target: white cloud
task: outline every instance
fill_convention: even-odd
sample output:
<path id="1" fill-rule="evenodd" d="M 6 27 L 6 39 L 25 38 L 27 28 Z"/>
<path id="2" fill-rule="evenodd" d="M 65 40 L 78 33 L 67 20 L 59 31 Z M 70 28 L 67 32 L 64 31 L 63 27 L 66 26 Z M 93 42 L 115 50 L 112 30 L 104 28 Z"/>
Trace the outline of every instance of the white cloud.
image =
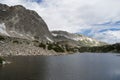
<path id="1" fill-rule="evenodd" d="M 86 29 L 90 29 L 92 32 L 90 34 L 94 35 L 92 36 L 98 39 L 98 36 L 99 37 L 105 37 L 100 40 L 107 41 L 103 39 L 108 35 L 116 39 L 115 34 L 112 34 L 112 35 L 108 32 L 105 33 L 107 34 L 106 36 L 104 35 L 98 34 L 98 32 L 96 32 L 105 28 L 110 28 L 110 26 L 105 27 L 103 26 L 100 27 L 96 26 L 92 26 L 92 24 L 97 24 L 105 22 L 112 20 L 114 22 L 118 20 L 120 20 L 120 4 L 119 6 L 120 0 L 42 0 L 42 2 L 40 3 L 38 3 L 32 0 L 1 0 L 0 3 L 4 3 L 10 5 L 15 5 L 20 4 L 25 6 L 26 8 L 31 9 L 37 11 L 40 16 L 44 19 L 48 26 L 50 30 L 63 30 L 71 32 L 79 32 Z M 115 41 L 117 40 L 113 40 L 113 42 L 120 42 L 119 40 Z M 117 39 L 119 39 L 120 36 L 118 35 L 117 34 Z M 120 26 L 116 26 L 119 27 L 120 29 Z M 97 35 L 95 35 L 96 33 Z"/>
<path id="2" fill-rule="evenodd" d="M 120 31 L 107 31 L 105 32 L 99 33 L 94 35 L 94 38 L 98 39 L 105 42 L 113 43 L 120 42 L 120 35 L 119 37 Z"/>

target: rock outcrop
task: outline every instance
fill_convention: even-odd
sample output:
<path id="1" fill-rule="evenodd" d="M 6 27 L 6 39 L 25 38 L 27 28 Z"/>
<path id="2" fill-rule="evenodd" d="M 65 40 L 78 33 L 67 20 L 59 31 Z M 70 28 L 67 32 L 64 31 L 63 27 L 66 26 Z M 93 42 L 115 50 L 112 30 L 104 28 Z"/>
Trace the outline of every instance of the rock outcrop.
<path id="1" fill-rule="evenodd" d="M 13 6 L 9 6 L 1 4 L 0 5 L 0 32 L 2 35 L 6 35 L 11 37 L 15 37 L 27 39 L 32 40 L 37 39 L 41 41 L 53 41 L 52 36 L 45 22 L 44 21 L 35 11 L 29 10 L 24 7 L 20 5 Z"/>
<path id="2" fill-rule="evenodd" d="M 92 38 L 87 37 L 83 35 L 77 34 L 69 33 L 65 31 L 52 31 L 52 35 L 54 36 L 55 41 L 60 43 L 63 44 L 67 44 L 71 46 L 81 46 L 79 47 L 84 46 L 90 46 L 88 47 L 93 46 L 102 46 L 107 44 L 108 43 L 101 42 L 96 40 Z"/>
<path id="3" fill-rule="evenodd" d="M 32 55 L 62 55 L 67 53 L 58 53 L 52 49 L 49 50 L 47 47 L 46 43 L 45 45 L 46 46 L 45 49 L 43 45 L 40 45 L 45 43 L 42 43 L 36 40 L 31 41 L 31 40 L 19 38 L 4 36 L 0 36 L 0 56 L 14 56 L 25 55 L 23 56 Z"/>
<path id="4" fill-rule="evenodd" d="M 91 38 L 78 34 L 69 33 L 65 31 L 54 31 L 50 32 L 45 22 L 35 11 L 29 10 L 24 7 L 20 5 L 13 6 L 9 6 L 2 4 L 0 4 L 0 55 L 3 56 L 22 55 L 55 55 L 66 54 L 76 52 L 82 52 L 87 51 L 92 52 L 93 48 L 95 53 L 96 52 L 95 49 L 97 50 L 101 50 L 102 53 L 102 50 L 100 49 L 104 48 L 103 51 L 107 49 L 105 48 L 103 47 L 106 47 L 107 43 L 101 42 Z M 113 48 L 115 47 L 114 51 L 118 48 L 114 46 L 113 45 L 109 48 Z M 109 46 L 108 45 L 107 50 L 109 47 Z"/>

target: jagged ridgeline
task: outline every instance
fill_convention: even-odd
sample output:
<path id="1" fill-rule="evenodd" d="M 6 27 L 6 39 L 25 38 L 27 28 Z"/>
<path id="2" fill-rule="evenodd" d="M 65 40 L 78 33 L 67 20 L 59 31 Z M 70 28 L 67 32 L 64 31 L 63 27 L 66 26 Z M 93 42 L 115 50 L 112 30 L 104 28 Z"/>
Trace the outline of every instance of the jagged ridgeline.
<path id="1" fill-rule="evenodd" d="M 43 41 L 46 42 L 55 42 L 53 41 L 58 42 L 62 41 L 66 42 L 66 41 L 70 43 L 76 44 L 81 46 L 85 45 L 88 46 L 88 45 L 90 46 L 101 45 L 101 42 L 98 41 L 81 35 L 76 34 L 72 34 L 64 31 L 53 31 L 51 35 L 51 33 L 48 28 L 46 23 L 45 22 L 35 11 L 26 9 L 26 8 L 20 5 L 12 6 L 8 6 L 4 4 L 0 4 L 0 34 L 3 35 L 9 36 L 12 37 L 22 38 L 32 40 L 36 39 L 43 42 Z M 58 36 L 55 36 L 56 35 Z"/>
<path id="2" fill-rule="evenodd" d="M 8 6 L 4 4 L 0 4 L 0 52 L 1 50 L 0 55 L 59 55 L 58 51 L 59 52 L 62 54 L 69 54 L 66 52 L 74 52 L 79 51 L 80 47 L 86 47 L 99 46 L 106 45 L 106 43 L 98 41 L 94 39 L 78 34 L 69 33 L 65 31 L 54 31 L 50 32 L 45 22 L 35 11 L 26 9 L 26 8 L 20 5 L 12 6 Z"/>
<path id="3" fill-rule="evenodd" d="M 100 46 L 105 45 L 108 43 L 101 42 L 96 40 L 89 37 L 87 37 L 83 35 L 79 34 L 75 34 L 64 31 L 52 31 L 52 36 L 53 34 L 54 38 L 55 41 L 60 43 L 60 44 L 72 46 L 76 47 L 79 46 Z"/>
<path id="4" fill-rule="evenodd" d="M 52 41 L 52 36 L 45 22 L 44 21 L 35 11 L 26 9 L 26 8 L 20 5 L 12 6 L 8 6 L 4 4 L 0 4 L 0 32 L 2 35 L 6 35 L 8 36 L 22 38 L 29 39 L 34 40 L 32 39 L 37 39 L 43 41 Z"/>

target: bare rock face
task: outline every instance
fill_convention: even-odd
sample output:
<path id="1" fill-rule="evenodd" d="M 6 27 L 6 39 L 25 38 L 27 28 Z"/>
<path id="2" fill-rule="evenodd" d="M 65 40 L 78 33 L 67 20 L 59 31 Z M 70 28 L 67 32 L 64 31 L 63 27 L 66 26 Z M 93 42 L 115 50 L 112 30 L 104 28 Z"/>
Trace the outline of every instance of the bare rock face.
<path id="1" fill-rule="evenodd" d="M 60 44 L 65 45 L 67 44 L 71 46 L 100 46 L 106 44 L 104 43 L 91 38 L 78 34 L 74 34 L 63 31 L 56 31 L 50 32 L 45 22 L 44 21 L 35 11 L 29 10 L 24 7 L 20 5 L 13 6 L 9 6 L 2 4 L 0 4 L 0 35 L 3 35 L 11 37 L 21 38 L 25 39 L 34 40 L 36 39 L 42 42 L 58 42 Z"/>
<path id="2" fill-rule="evenodd" d="M 66 44 L 72 46 L 102 46 L 107 44 L 108 43 L 101 42 L 96 40 L 92 38 L 87 37 L 83 35 L 70 33 L 65 31 L 52 31 L 52 35 L 54 36 L 56 42 L 59 42 L 61 44 Z"/>
<path id="3" fill-rule="evenodd" d="M 5 35 L 12 37 L 16 37 L 20 38 L 31 39 L 31 40 L 38 39 L 41 41 L 48 41 L 52 42 L 53 40 L 51 33 L 50 33 L 48 28 L 46 24 L 43 20 L 35 11 L 29 10 L 22 6 L 21 5 L 11 6 L 10 7 L 6 5 L 0 4 L 0 34 Z"/>

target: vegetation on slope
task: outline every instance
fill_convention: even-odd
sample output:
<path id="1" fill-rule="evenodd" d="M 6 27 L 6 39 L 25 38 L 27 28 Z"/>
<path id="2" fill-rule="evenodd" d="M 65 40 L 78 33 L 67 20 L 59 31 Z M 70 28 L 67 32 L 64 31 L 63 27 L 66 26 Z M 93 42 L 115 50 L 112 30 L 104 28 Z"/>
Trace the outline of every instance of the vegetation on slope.
<path id="1" fill-rule="evenodd" d="M 116 53 L 120 53 L 120 43 L 115 43 L 117 44 L 109 45 L 100 46 L 90 47 L 83 47 L 79 48 L 79 52 L 90 52 L 103 53 L 112 52 Z"/>
<path id="2" fill-rule="evenodd" d="M 3 50 L 4 48 L 4 51 L 0 52 L 4 55 L 5 54 L 12 55 L 16 55 L 20 53 L 20 55 L 26 55 L 27 53 L 31 54 L 31 55 L 35 53 L 36 55 L 40 53 L 42 48 L 43 49 L 45 50 L 43 51 L 52 51 L 56 52 L 57 55 L 57 52 L 59 56 L 59 53 L 66 53 L 70 54 L 68 53 L 83 52 L 103 53 L 112 52 L 120 53 L 120 44 L 118 44 L 120 43 L 111 45 L 97 46 L 92 47 L 88 46 L 90 47 L 86 46 L 76 46 L 70 45 L 65 42 L 66 43 L 62 42 L 52 42 L 54 43 L 48 42 L 41 42 L 37 40 L 31 41 L 26 39 L 22 39 L 13 37 L 4 36 L 0 36 L 0 49 Z M 3 59 L 1 58 L 0 58 L 0 62 L 1 64 Z M 8 47 L 11 46 L 13 47 Z M 14 47 L 15 46 L 17 47 Z"/>
<path id="3" fill-rule="evenodd" d="M 3 64 L 4 59 L 1 57 L 0 58 L 0 64 Z"/>

